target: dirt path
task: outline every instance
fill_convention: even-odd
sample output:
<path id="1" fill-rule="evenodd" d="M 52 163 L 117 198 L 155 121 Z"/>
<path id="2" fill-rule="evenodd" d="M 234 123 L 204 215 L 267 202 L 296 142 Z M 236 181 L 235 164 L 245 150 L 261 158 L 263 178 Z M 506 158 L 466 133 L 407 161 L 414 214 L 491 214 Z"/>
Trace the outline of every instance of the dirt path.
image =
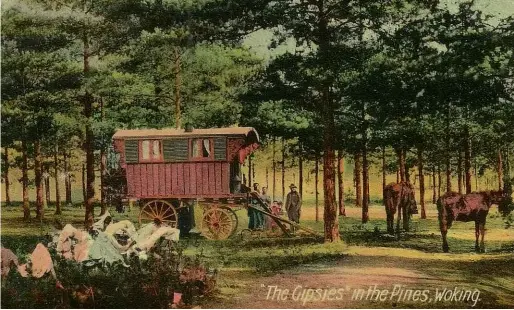
<path id="1" fill-rule="evenodd" d="M 514 303 L 514 287 L 488 282 L 467 272 L 468 266 L 460 263 L 464 256 L 443 254 L 436 255 L 410 250 L 402 250 L 395 254 L 393 249 L 351 247 L 348 256 L 336 262 L 307 265 L 277 274 L 266 276 L 261 276 L 242 270 L 224 270 L 220 276 L 220 297 L 205 306 L 212 307 L 245 308 L 370 308 L 417 307 L 429 308 L 438 307 L 466 308 L 471 307 L 512 307 Z M 476 255 L 464 260 L 471 266 L 489 264 L 496 262 L 512 264 L 511 258 L 499 256 Z M 444 299 L 438 301 L 437 297 L 443 292 Z M 512 282 L 512 277 L 505 280 Z"/>

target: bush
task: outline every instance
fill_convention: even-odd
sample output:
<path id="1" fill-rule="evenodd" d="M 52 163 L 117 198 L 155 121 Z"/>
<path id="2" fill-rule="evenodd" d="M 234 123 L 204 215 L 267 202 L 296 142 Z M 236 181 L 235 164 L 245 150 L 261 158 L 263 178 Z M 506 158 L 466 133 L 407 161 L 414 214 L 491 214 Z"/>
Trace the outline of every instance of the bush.
<path id="1" fill-rule="evenodd" d="M 181 306 L 187 307 L 199 302 L 202 297 L 212 294 L 215 283 L 215 276 L 210 274 L 208 269 L 201 264 L 199 256 L 194 259 L 183 256 L 180 248 L 172 251 L 161 251 L 156 255 L 149 255 L 147 260 L 143 261 L 134 256 L 129 262 L 129 268 L 119 264 L 90 266 L 58 258 L 53 254 L 56 274 L 64 289 L 56 288 L 56 281 L 48 275 L 41 279 L 23 278 L 16 272 L 11 272 L 2 286 L 2 293 L 1 304 L 2 308 L 152 308 L 167 308 Z M 175 293 L 182 293 L 182 303 L 177 305 L 173 303 Z"/>

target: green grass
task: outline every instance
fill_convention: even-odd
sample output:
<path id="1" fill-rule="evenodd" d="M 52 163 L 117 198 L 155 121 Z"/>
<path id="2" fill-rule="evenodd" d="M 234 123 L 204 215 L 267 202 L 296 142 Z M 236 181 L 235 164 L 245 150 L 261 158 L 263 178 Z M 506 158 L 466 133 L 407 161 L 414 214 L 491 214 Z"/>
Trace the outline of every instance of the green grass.
<path id="1" fill-rule="evenodd" d="M 208 267 L 219 270 L 219 297 L 211 300 L 217 304 L 206 304 L 212 307 L 238 307 L 230 297 L 248 293 L 251 301 L 250 283 L 257 279 L 274 279 L 275 274 L 310 274 L 314 276 L 327 272 L 331 273 L 340 264 L 353 268 L 359 268 L 365 271 L 372 267 L 405 268 L 421 273 L 433 280 L 419 280 L 418 286 L 431 289 L 443 285 L 457 285 L 465 287 L 477 287 L 485 292 L 479 307 L 502 307 L 513 304 L 510 297 L 514 296 L 514 254 L 514 229 L 504 229 L 504 223 L 494 207 L 490 212 L 486 227 L 486 254 L 474 254 L 474 224 L 456 222 L 448 234 L 451 254 L 442 253 L 436 213 L 434 205 L 427 205 L 428 220 L 421 220 L 418 215 L 413 218 L 410 232 L 395 236 L 387 235 L 383 206 L 376 205 L 370 206 L 370 221 L 363 225 L 360 220 L 360 209 L 348 204 L 346 217 L 339 217 L 340 232 L 343 242 L 332 244 L 323 244 L 321 240 L 306 234 L 301 234 L 291 238 L 282 237 L 279 232 L 248 235 L 240 233 L 248 224 L 246 209 L 237 210 L 239 221 L 238 232 L 230 240 L 212 241 L 196 236 L 181 239 L 180 245 L 188 256 L 199 256 Z M 45 236 L 55 230 L 53 223 L 55 219 L 53 205 L 46 209 L 46 219 L 42 222 L 23 223 L 21 205 L 1 208 L 1 241 L 3 246 L 10 248 L 18 255 L 30 253 L 38 242 L 47 240 Z M 319 211 L 320 221 L 315 222 L 315 208 L 307 201 L 302 211 L 302 224 L 320 232 L 324 231 L 322 205 Z M 58 218 L 64 223 L 70 223 L 77 227 L 82 227 L 84 209 L 77 206 L 63 208 L 63 214 Z M 136 223 L 139 209 L 135 208 L 125 215 L 110 210 L 115 220 L 129 219 Z M 394 307 L 394 304 L 354 304 L 355 307 Z M 395 306 L 416 307 L 421 305 L 399 303 Z M 202 215 L 199 207 L 195 215 L 198 224 Z M 432 305 L 461 307 L 462 304 Z"/>

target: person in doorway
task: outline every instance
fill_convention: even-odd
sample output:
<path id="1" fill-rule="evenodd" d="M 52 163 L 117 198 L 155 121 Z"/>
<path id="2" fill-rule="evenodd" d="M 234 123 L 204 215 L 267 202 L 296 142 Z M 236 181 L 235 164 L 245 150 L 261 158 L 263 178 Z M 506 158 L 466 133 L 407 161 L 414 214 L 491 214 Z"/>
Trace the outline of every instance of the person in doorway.
<path id="1" fill-rule="evenodd" d="M 287 196 L 286 199 L 286 203 L 285 207 L 288 215 L 289 220 L 296 223 L 299 223 L 300 219 L 301 205 L 301 199 L 300 195 L 297 190 L 297 188 L 294 184 L 290 184 L 290 191 Z M 294 227 L 291 227 L 291 230 L 294 231 Z"/>

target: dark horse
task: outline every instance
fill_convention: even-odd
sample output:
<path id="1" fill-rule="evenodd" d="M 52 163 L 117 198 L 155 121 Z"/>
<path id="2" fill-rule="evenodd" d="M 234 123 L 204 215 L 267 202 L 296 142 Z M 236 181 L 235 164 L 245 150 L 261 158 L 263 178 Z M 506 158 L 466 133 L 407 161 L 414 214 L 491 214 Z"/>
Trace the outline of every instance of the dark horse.
<path id="1" fill-rule="evenodd" d="M 389 183 L 384 189 L 383 195 L 385 208 L 387 216 L 387 232 L 394 235 L 394 215 L 398 210 L 397 225 L 396 230 L 398 234 L 400 230 L 400 222 L 403 215 L 403 227 L 405 231 L 409 231 L 409 221 L 412 214 L 418 214 L 417 206 L 414 194 L 414 190 L 411 184 L 407 182 L 402 182 L 400 183 Z"/>
<path id="2" fill-rule="evenodd" d="M 475 249 L 478 252 L 485 252 L 484 242 L 485 226 L 487 215 L 492 204 L 498 204 L 503 200 L 504 196 L 503 191 L 488 191 L 486 192 L 476 192 L 464 195 L 454 192 L 447 192 L 437 200 L 437 206 L 439 218 L 440 229 L 443 241 L 443 251 L 448 253 L 449 249 L 447 238 L 447 232 L 454 221 L 461 221 L 466 222 L 475 221 L 475 234 L 476 238 Z M 479 237 L 481 236 L 480 247 L 479 244 Z"/>

